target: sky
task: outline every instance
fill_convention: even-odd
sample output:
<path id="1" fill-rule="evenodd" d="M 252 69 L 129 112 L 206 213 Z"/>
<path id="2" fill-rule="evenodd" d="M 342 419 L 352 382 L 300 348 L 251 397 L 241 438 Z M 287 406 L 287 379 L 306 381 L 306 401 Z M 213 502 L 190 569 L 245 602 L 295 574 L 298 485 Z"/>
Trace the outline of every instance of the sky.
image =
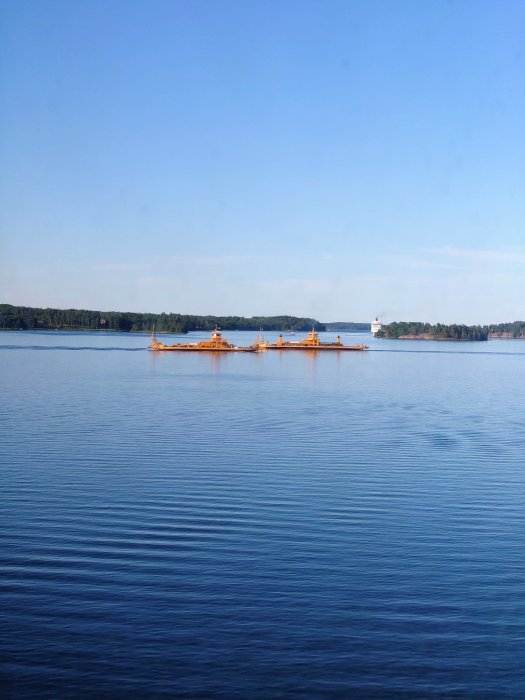
<path id="1" fill-rule="evenodd" d="M 26 306 L 244 316 L 290 314 L 326 321 L 411 320 L 451 323 L 490 323 L 525 319 L 525 2 L 519 0 L 163 0 L 0 0 L 0 302 Z"/>

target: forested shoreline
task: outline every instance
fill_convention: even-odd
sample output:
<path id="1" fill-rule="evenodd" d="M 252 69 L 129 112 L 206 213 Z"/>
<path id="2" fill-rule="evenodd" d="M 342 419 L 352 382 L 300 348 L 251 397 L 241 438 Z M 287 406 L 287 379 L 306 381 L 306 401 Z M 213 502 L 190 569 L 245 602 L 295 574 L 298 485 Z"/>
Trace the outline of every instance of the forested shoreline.
<path id="1" fill-rule="evenodd" d="M 314 319 L 286 315 L 253 317 L 229 316 L 201 316 L 170 313 L 147 313 L 74 309 L 40 308 L 0 304 L 0 330 L 68 330 L 138 332 L 150 332 L 155 327 L 155 333 L 185 333 L 196 330 L 211 331 L 216 325 L 225 330 L 242 330 L 257 331 L 261 328 L 268 331 L 308 331 L 313 328 L 318 331 L 340 331 L 344 330 L 361 331 L 369 330 L 369 324 L 350 322 L 339 322 L 321 323 Z M 525 320 L 490 325 L 432 324 L 421 322 L 394 322 L 383 326 L 377 337 L 398 339 L 409 338 L 423 339 L 481 341 L 491 338 L 525 339 Z"/>
<path id="2" fill-rule="evenodd" d="M 432 324 L 420 322 L 394 322 L 383 326 L 377 337 L 400 339 L 426 339 L 470 341 L 483 341 L 490 338 L 525 339 L 525 321 L 516 321 L 504 323 L 485 325 L 484 326 L 476 325 L 471 326 L 458 324 Z"/>
<path id="3" fill-rule="evenodd" d="M 185 333 L 196 330 L 211 331 L 216 325 L 225 330 L 245 330 L 256 331 L 262 328 L 269 331 L 307 331 L 313 328 L 319 331 L 325 330 L 324 326 L 314 319 L 289 316 L 254 317 L 222 316 L 201 316 L 166 313 L 161 314 L 111 311 L 98 311 L 79 309 L 64 309 L 28 307 L 0 304 L 0 329 L 9 330 L 69 330 L 139 332 L 150 332 L 154 326 L 156 333 Z"/>
<path id="4" fill-rule="evenodd" d="M 323 325 L 325 326 L 327 331 L 333 331 L 340 332 L 344 331 L 353 332 L 363 332 L 370 331 L 370 322 L 324 322 Z"/>
<path id="5" fill-rule="evenodd" d="M 495 338 L 499 337 L 504 338 L 525 339 L 525 321 L 515 321 L 515 322 L 492 324 L 488 326 L 489 336 Z"/>
<path id="6" fill-rule="evenodd" d="M 488 328 L 480 326 L 469 326 L 457 324 L 433 324 L 418 322 L 394 322 L 390 324 L 383 325 L 382 329 L 376 335 L 376 337 L 392 338 L 397 339 L 408 339 L 474 341 L 486 341 L 488 338 Z"/>

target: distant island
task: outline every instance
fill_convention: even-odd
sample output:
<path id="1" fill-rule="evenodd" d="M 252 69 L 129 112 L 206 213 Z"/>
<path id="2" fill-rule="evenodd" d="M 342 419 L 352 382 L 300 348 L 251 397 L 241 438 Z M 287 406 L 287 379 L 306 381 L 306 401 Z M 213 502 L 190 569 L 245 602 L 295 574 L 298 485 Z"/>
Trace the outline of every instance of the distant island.
<path id="1" fill-rule="evenodd" d="M 342 332 L 342 331 L 357 332 L 370 332 L 370 322 L 322 322 L 327 331 Z"/>
<path id="2" fill-rule="evenodd" d="M 376 333 L 376 337 L 400 339 L 435 340 L 472 341 L 487 341 L 489 334 L 488 328 L 480 326 L 470 326 L 453 324 L 449 325 L 439 324 L 432 325 L 428 323 L 414 322 L 395 322 L 381 326 L 381 330 Z"/>
<path id="3" fill-rule="evenodd" d="M 433 340 L 471 341 L 485 341 L 490 338 L 525 339 L 525 321 L 516 321 L 506 323 L 486 325 L 482 326 L 478 325 L 470 326 L 458 324 L 433 324 L 418 322 L 395 322 L 383 325 L 380 331 L 376 333 L 374 337 L 400 339 Z"/>
<path id="4" fill-rule="evenodd" d="M 134 332 L 151 332 L 154 325 L 156 333 L 185 333 L 196 330 L 211 331 L 217 326 L 224 330 L 244 330 L 257 331 L 261 328 L 270 331 L 289 332 L 315 330 L 324 332 L 325 326 L 314 319 L 289 316 L 252 317 L 248 318 L 235 316 L 202 316 L 160 313 L 162 314 L 72 309 L 38 308 L 0 304 L 0 329 L 9 330 L 99 330 Z"/>

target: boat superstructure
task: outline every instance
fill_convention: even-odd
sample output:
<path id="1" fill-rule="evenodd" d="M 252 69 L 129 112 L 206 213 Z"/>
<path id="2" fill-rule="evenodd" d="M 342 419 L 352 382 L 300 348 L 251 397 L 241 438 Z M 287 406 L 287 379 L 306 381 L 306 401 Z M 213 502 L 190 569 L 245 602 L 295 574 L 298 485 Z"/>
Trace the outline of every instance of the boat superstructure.
<path id="1" fill-rule="evenodd" d="M 158 340 L 153 333 L 151 338 L 152 344 L 148 346 L 150 350 L 163 351 L 189 351 L 212 352 L 257 352 L 257 348 L 253 346 L 247 347 L 240 347 L 229 343 L 222 335 L 217 326 L 212 332 L 210 340 L 186 344 L 177 343 L 172 345 L 166 345 Z"/>
<path id="2" fill-rule="evenodd" d="M 382 324 L 377 317 L 371 323 L 371 335 L 376 336 L 382 328 Z"/>

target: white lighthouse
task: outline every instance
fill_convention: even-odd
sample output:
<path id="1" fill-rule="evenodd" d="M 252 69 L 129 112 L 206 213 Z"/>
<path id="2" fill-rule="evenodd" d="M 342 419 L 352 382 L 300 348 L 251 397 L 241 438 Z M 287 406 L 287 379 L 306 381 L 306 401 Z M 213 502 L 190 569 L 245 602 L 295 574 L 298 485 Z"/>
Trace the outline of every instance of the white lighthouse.
<path id="1" fill-rule="evenodd" d="M 371 332 L 373 336 L 377 335 L 377 333 L 381 330 L 382 326 L 381 322 L 379 321 L 377 317 L 371 323 Z"/>

